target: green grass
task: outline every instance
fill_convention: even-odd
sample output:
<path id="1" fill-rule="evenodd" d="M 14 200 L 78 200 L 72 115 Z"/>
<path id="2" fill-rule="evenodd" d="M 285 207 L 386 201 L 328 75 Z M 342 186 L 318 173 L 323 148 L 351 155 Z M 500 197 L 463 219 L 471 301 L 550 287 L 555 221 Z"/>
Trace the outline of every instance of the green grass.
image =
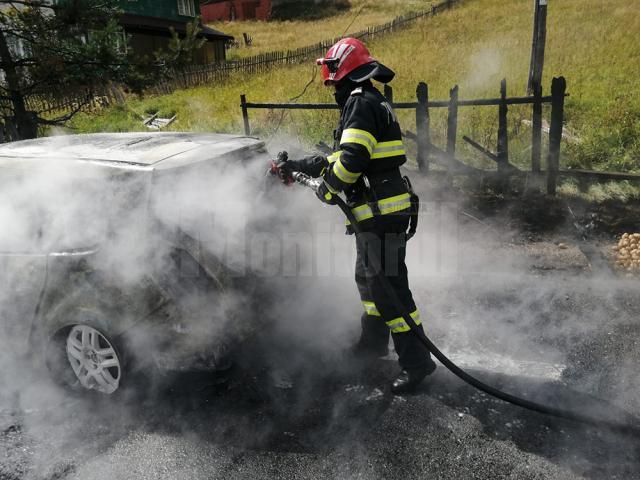
<path id="1" fill-rule="evenodd" d="M 566 128 L 580 140 L 563 143 L 562 166 L 640 172 L 640 90 L 637 83 L 640 70 L 640 51 L 637 47 L 637 35 L 640 30 L 640 7 L 627 0 L 558 0 L 549 5 L 547 57 L 544 79 L 545 93 L 548 94 L 552 76 L 567 77 L 569 96 L 566 107 Z M 531 6 L 528 0 L 467 0 L 459 8 L 419 22 L 409 29 L 371 42 L 369 46 L 375 55 L 399 73 L 393 84 L 396 102 L 414 100 L 417 81 L 425 80 L 429 85 L 431 99 L 446 99 L 453 84 L 460 85 L 460 98 L 498 97 L 500 79 L 507 78 L 509 95 L 525 95 L 531 37 Z M 306 65 L 283 68 L 252 77 L 238 76 L 221 85 L 197 88 L 128 102 L 125 107 L 113 107 L 96 116 L 79 115 L 72 125 L 78 132 L 144 130 L 137 113 L 158 110 L 179 115 L 172 130 L 242 132 L 239 94 L 246 93 L 250 102 L 286 101 L 300 92 L 311 77 L 316 67 L 310 62 Z M 294 137 L 310 145 L 319 140 L 329 141 L 337 118 L 337 112 L 314 112 L 294 111 L 284 117 L 279 133 Z M 497 128 L 497 107 L 460 109 L 459 137 L 465 134 L 495 151 Z M 531 118 L 530 106 L 509 108 L 510 152 L 512 162 L 523 167 L 528 166 L 530 129 L 522 120 Z M 281 118 L 280 111 L 250 111 L 254 133 L 268 139 Z M 291 22 L 291 29 L 298 30 L 304 44 L 326 37 L 324 25 L 346 20 L 340 15 L 341 20 L 327 19 L 317 22 Z M 332 101 L 331 92 L 323 87 L 318 76 L 299 102 Z M 443 146 L 447 110 L 432 111 L 432 140 Z M 457 155 L 473 164 L 487 168 L 495 166 L 460 141 Z M 394 14 L 399 2 L 367 2 L 377 6 L 365 8 L 361 15 Z M 404 129 L 415 130 L 414 114 L 410 111 L 399 112 Z M 281 34 L 273 30 L 270 35 L 287 37 L 290 33 L 281 27 Z M 241 30 L 247 24 L 237 24 Z"/>
<path id="2" fill-rule="evenodd" d="M 612 200 L 616 200 L 624 202 L 636 201 L 640 201 L 640 186 L 627 181 L 613 181 L 589 185 L 585 191 L 580 191 L 578 182 L 574 181 L 566 181 L 558 186 L 558 193 L 564 197 L 577 198 L 585 200 L 594 203 L 601 203 Z"/>

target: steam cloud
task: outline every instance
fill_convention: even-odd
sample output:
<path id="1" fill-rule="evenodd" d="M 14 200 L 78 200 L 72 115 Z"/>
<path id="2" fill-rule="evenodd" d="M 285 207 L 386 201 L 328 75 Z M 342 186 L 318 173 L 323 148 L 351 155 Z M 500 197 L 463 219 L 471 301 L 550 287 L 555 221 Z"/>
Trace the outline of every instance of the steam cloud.
<path id="1" fill-rule="evenodd" d="M 282 188 L 265 176 L 267 154 L 248 161 L 210 162 L 181 177 L 161 176 L 152 184 L 147 173 L 138 170 L 123 175 L 112 169 L 63 160 L 17 165 L 0 177 L 0 251 L 21 254 L 1 256 L 0 310 L 3 333 L 0 339 L 0 410 L 4 419 L 16 412 L 42 411 L 58 413 L 24 417 L 24 429 L 47 436 L 52 423 L 69 421 L 72 412 L 62 407 L 68 397 L 33 368 L 24 350 L 25 319 L 33 314 L 33 303 L 42 285 L 46 259 L 38 253 L 97 247 L 100 252 L 95 264 L 122 285 L 136 285 L 151 271 L 167 271 L 172 239 L 184 232 L 194 239 L 199 260 L 219 259 L 233 271 L 237 281 L 252 274 L 271 294 L 268 309 L 250 313 L 266 320 L 281 339 L 269 353 L 272 368 L 295 373 L 313 369 L 319 359 L 336 357 L 357 336 L 361 306 L 352 277 L 355 254 L 352 237 L 344 236 L 343 220 L 336 209 L 320 205 L 311 192 L 300 187 Z M 423 311 L 428 334 L 449 353 L 462 355 L 476 367 L 494 357 L 511 359 L 489 367 L 520 375 L 536 362 L 554 366 L 568 365 L 573 339 L 601 331 L 603 321 L 612 331 L 632 322 L 632 314 L 620 307 L 620 302 L 635 301 L 628 283 L 595 276 L 579 283 L 562 276 L 531 276 L 525 256 L 515 251 L 512 256 L 494 248 L 505 241 L 482 225 L 460 221 L 458 204 L 438 202 L 429 197 L 429 186 L 413 179 L 424 203 L 419 235 L 410 243 L 408 262 L 414 296 Z M 212 336 L 223 335 L 229 326 L 228 309 L 241 309 L 255 300 L 240 292 L 230 294 L 221 310 L 206 298 L 193 298 L 193 307 L 201 310 L 196 325 L 200 340 L 191 345 L 196 352 Z M 639 411 L 637 374 L 628 363 L 614 384 L 605 385 L 598 371 L 582 376 L 577 388 L 606 397 L 622 407 Z M 36 460 L 45 470 L 65 452 L 64 441 L 47 454 L 40 449 Z M 128 419 L 120 409 L 111 419 L 120 426 Z"/>

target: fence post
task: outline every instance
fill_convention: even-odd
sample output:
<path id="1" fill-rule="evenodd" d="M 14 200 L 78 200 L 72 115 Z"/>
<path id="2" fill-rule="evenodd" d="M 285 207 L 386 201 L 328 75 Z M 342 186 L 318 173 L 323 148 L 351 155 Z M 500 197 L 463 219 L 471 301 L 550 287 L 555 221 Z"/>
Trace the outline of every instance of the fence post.
<path id="1" fill-rule="evenodd" d="M 384 86 L 384 95 L 385 97 L 392 106 L 394 101 L 393 96 L 393 89 L 390 85 L 386 84 Z"/>
<path id="2" fill-rule="evenodd" d="M 447 153 L 452 159 L 455 155 L 456 149 L 457 132 L 458 102 L 458 96 L 459 88 L 457 84 L 450 92 L 450 100 L 448 110 L 447 135 Z"/>
<path id="3" fill-rule="evenodd" d="M 425 82 L 420 82 L 417 87 L 416 93 L 417 97 L 418 105 L 416 109 L 416 124 L 417 146 L 417 162 L 419 171 L 424 174 L 428 173 L 429 169 L 430 124 L 428 105 L 428 86 Z"/>
<path id="4" fill-rule="evenodd" d="M 559 167 L 559 161 L 563 127 L 564 113 L 564 101 L 567 83 L 563 76 L 558 78 L 553 78 L 551 90 L 552 100 L 551 122 L 550 126 L 549 139 L 547 190 L 549 195 L 555 195 L 557 188 L 557 182 Z"/>
<path id="5" fill-rule="evenodd" d="M 532 155 L 531 157 L 532 171 L 535 175 L 541 173 L 541 153 L 542 131 L 542 89 L 541 85 L 536 85 L 534 88 L 533 113 L 532 122 Z"/>
<path id="6" fill-rule="evenodd" d="M 241 104 L 242 112 L 244 127 L 245 135 L 248 136 L 251 134 L 249 119 L 248 110 L 246 104 L 246 96 L 245 94 L 241 94 Z"/>
<path id="7" fill-rule="evenodd" d="M 527 89 L 529 94 L 533 92 L 537 84 L 541 84 L 543 68 L 544 68 L 545 50 L 547 27 L 547 6 L 548 0 L 534 0 L 534 20 L 532 45 L 530 66 L 529 77 Z"/>
<path id="8" fill-rule="evenodd" d="M 530 66 L 529 72 L 527 89 L 529 94 L 533 93 L 532 75 L 534 66 L 536 48 L 538 40 L 539 21 L 540 15 L 540 8 L 539 6 L 540 0 L 533 0 L 534 6 L 533 28 L 532 35 L 531 51 Z"/>
<path id="9" fill-rule="evenodd" d="M 458 98 L 459 88 L 456 84 L 450 92 L 450 99 L 448 107 L 447 130 L 447 144 L 446 149 L 447 157 L 453 161 L 455 159 L 457 138 L 458 116 Z M 446 186 L 450 187 L 453 186 L 453 174 L 452 169 L 450 166 L 447 170 L 446 176 L 444 181 Z"/>
<path id="10" fill-rule="evenodd" d="M 507 118 L 508 114 L 507 95 L 507 83 L 505 78 L 501 82 L 501 90 L 500 88 L 501 102 L 499 108 L 499 116 L 498 139 L 497 149 L 498 163 L 498 175 L 502 180 L 508 168 L 507 166 L 509 161 L 508 140 L 508 129 Z"/>

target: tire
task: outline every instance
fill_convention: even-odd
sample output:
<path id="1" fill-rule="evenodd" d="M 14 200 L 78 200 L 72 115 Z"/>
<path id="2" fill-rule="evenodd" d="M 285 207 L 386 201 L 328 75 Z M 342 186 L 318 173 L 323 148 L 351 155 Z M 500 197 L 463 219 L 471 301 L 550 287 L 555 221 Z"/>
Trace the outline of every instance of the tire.
<path id="1" fill-rule="evenodd" d="M 55 380 L 74 391 L 99 394 L 105 396 L 117 395 L 122 391 L 130 372 L 128 368 L 125 347 L 114 333 L 98 310 L 80 308 L 69 319 L 50 330 L 45 347 L 45 363 Z"/>

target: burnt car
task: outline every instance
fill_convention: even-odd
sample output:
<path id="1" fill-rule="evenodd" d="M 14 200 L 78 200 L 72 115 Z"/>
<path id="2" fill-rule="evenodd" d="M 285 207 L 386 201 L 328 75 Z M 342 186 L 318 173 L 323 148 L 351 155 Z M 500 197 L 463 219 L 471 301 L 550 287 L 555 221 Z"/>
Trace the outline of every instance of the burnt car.
<path id="1" fill-rule="evenodd" d="M 234 185 L 234 180 L 260 173 L 250 166 L 266 155 L 263 143 L 253 138 L 222 134 L 130 133 L 59 136 L 0 145 L 0 327 L 4 349 L 46 365 L 55 378 L 74 388 L 112 394 L 121 391 L 130 379 L 156 372 L 226 369 L 229 346 L 240 340 L 259 295 L 259 284 L 242 267 L 242 223 L 251 217 L 244 203 L 236 200 L 241 183 Z"/>

